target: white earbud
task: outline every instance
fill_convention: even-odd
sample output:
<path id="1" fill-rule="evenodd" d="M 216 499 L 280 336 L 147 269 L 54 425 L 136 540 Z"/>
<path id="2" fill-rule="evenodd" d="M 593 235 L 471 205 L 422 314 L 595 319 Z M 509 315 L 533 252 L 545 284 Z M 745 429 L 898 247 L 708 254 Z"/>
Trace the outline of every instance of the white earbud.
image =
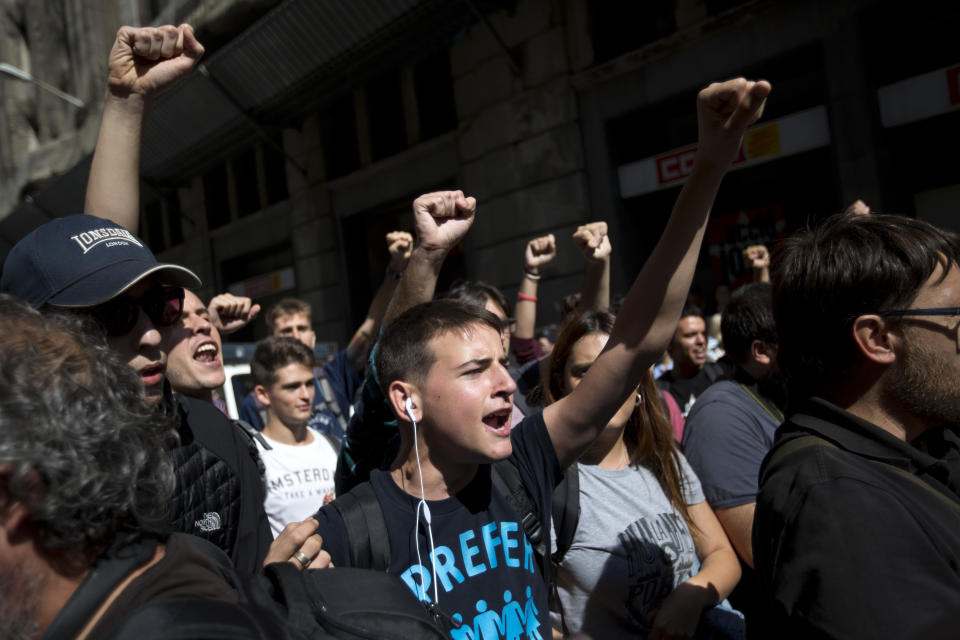
<path id="1" fill-rule="evenodd" d="M 406 413 L 409 418 L 411 422 L 416 423 L 416 420 L 413 414 L 414 405 L 411 397 L 407 397 L 404 404 Z"/>

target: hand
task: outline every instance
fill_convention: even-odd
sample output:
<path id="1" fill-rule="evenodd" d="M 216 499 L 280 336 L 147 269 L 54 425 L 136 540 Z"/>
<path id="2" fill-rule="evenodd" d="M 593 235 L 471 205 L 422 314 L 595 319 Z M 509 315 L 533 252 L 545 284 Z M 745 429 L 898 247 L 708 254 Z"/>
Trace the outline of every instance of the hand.
<path id="1" fill-rule="evenodd" d="M 465 197 L 461 190 L 429 193 L 421 196 L 414 201 L 413 206 L 417 238 L 417 247 L 426 251 L 446 253 L 464 237 L 475 219 L 476 201 L 474 197 Z"/>
<path id="2" fill-rule="evenodd" d="M 706 607 L 712 605 L 711 598 L 715 598 L 715 592 L 711 593 L 708 589 L 687 583 L 681 583 L 661 604 L 658 608 L 649 614 L 646 621 L 651 630 L 648 636 L 648 640 L 684 640 L 693 637 L 699 624 L 702 614 Z"/>
<path id="3" fill-rule="evenodd" d="M 251 298 L 238 296 L 228 293 L 222 293 L 211 299 L 208 305 L 209 322 L 221 333 L 225 334 L 233 332 L 242 328 L 251 322 L 257 315 L 262 307 L 258 304 L 253 304 Z"/>
<path id="4" fill-rule="evenodd" d="M 554 234 L 548 234 L 548 235 L 535 238 L 530 240 L 526 245 L 524 257 L 524 263 L 526 271 L 534 275 L 538 274 L 541 268 L 553 260 L 556 256 L 556 243 Z"/>
<path id="5" fill-rule="evenodd" d="M 290 562 L 300 570 L 308 567 L 312 569 L 321 569 L 333 567 L 330 555 L 322 549 L 322 537 L 315 533 L 318 525 L 317 521 L 311 517 L 303 521 L 288 524 L 269 547 L 268 553 L 264 561 L 263 566 L 277 562 Z M 298 552 L 309 558 L 305 566 L 297 557 Z"/>
<path id="6" fill-rule="evenodd" d="M 743 250 L 743 255 L 744 259 L 753 270 L 768 269 L 770 266 L 770 255 L 766 246 L 762 245 L 752 245 Z"/>
<path id="7" fill-rule="evenodd" d="M 746 129 L 762 115 L 766 99 L 771 90 L 771 85 L 765 81 L 749 81 L 743 78 L 739 78 L 720 83 L 713 83 L 698 93 L 698 117 L 699 139 L 697 150 L 696 162 L 700 164 L 705 163 L 725 168 L 729 166 L 737 156 Z"/>
<path id="8" fill-rule="evenodd" d="M 412 253 L 413 245 L 413 237 L 409 232 L 403 231 L 393 231 L 386 234 L 386 241 L 390 258 L 389 266 L 392 271 L 397 272 L 403 272 Z"/>
<path id="9" fill-rule="evenodd" d="M 612 248 L 607 231 L 607 222 L 598 221 L 579 226 L 572 237 L 575 244 L 588 262 L 602 262 L 608 260 L 612 252 Z"/>
<path id="10" fill-rule="evenodd" d="M 867 215 L 871 213 L 871 209 L 865 202 L 860 199 L 858 199 L 850 204 L 844 211 L 844 213 L 862 215 Z"/>
<path id="11" fill-rule="evenodd" d="M 178 27 L 170 26 L 137 28 L 126 26 L 120 28 L 108 59 L 108 87 L 113 94 L 125 97 L 130 94 L 138 94 L 146 98 L 154 97 L 183 77 L 190 71 L 204 53 L 204 48 L 196 39 L 191 26 L 184 24 Z"/>

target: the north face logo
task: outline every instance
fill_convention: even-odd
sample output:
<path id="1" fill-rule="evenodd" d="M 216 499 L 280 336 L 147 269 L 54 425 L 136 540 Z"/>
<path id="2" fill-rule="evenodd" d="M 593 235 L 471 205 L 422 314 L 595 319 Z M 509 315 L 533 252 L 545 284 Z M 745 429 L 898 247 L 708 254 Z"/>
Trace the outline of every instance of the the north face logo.
<path id="1" fill-rule="evenodd" d="M 69 237 L 73 240 L 83 249 L 84 255 L 94 247 L 105 242 L 120 242 L 124 244 L 130 242 L 142 248 L 143 246 L 139 240 L 130 232 L 121 228 L 102 228 L 88 231 Z"/>
<path id="2" fill-rule="evenodd" d="M 203 515 L 203 518 L 195 522 L 195 526 L 204 532 L 211 532 L 219 530 L 221 527 L 221 519 L 218 513 L 214 512 L 208 512 Z"/>

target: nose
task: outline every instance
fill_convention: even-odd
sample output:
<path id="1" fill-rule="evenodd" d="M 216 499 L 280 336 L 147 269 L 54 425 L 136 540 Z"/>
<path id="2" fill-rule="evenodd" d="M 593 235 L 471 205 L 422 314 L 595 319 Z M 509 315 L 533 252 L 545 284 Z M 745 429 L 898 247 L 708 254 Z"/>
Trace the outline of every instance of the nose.
<path id="1" fill-rule="evenodd" d="M 138 344 L 140 349 L 149 349 L 158 347 L 161 343 L 162 337 L 160 332 L 146 313 L 138 307 L 137 311 L 138 315 L 136 324 L 131 334 L 137 337 Z"/>
<path id="2" fill-rule="evenodd" d="M 500 374 L 497 381 L 498 384 L 497 393 L 513 394 L 516 390 L 517 386 L 515 382 L 506 367 L 498 363 Z"/>

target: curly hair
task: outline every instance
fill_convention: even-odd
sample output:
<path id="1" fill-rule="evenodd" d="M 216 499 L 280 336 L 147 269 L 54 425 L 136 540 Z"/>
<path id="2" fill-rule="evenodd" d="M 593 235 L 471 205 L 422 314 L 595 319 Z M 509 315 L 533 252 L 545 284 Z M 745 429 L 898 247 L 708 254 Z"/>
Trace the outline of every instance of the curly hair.
<path id="1" fill-rule="evenodd" d="M 173 469 L 166 451 L 176 440 L 175 423 L 148 405 L 139 377 L 82 318 L 64 314 L 40 314 L 14 298 L 0 294 L 0 403 L 0 465 L 9 470 L 6 486 L 0 485 L 0 506 L 15 500 L 24 504 L 38 535 L 37 542 L 45 549 L 65 551 L 76 559 L 89 558 L 91 553 L 110 545 L 118 535 L 141 530 L 162 517 L 174 485 Z"/>

